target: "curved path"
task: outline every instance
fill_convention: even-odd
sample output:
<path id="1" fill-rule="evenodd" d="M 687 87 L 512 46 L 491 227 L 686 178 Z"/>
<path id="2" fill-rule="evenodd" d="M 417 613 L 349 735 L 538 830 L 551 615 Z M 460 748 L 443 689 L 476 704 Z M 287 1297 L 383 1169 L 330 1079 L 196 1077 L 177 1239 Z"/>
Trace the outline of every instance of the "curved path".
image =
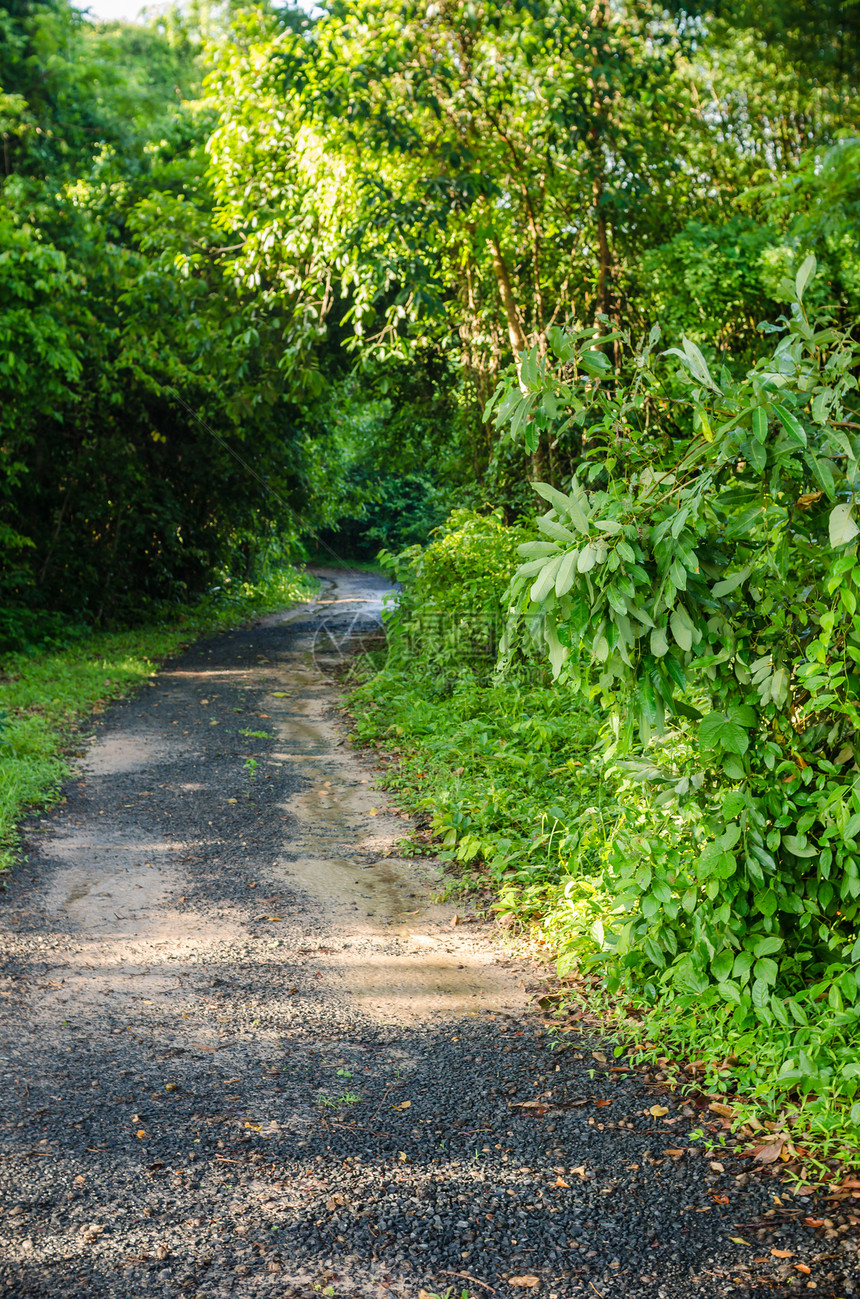
<path id="1" fill-rule="evenodd" d="M 338 694 L 328 672 L 348 635 L 376 627 L 384 586 L 378 579 L 324 570 L 325 596 L 257 627 L 200 642 L 158 674 L 150 688 L 105 713 L 63 806 L 28 827 L 28 857 L 0 902 L 0 1294 L 6 1299 L 46 1296 L 348 1297 L 415 1296 L 453 1286 L 476 1295 L 680 1299 L 748 1294 L 856 1295 L 852 1232 L 803 1225 L 811 1209 L 731 1155 L 704 1157 L 687 1134 L 715 1116 L 678 1107 L 587 1040 L 570 1036 L 559 1051 L 528 1003 L 529 978 L 479 924 L 452 925 L 453 908 L 434 902 L 440 881 L 433 863 L 396 857 L 407 824 L 375 789 L 368 759 L 350 748 L 331 706 Z"/>

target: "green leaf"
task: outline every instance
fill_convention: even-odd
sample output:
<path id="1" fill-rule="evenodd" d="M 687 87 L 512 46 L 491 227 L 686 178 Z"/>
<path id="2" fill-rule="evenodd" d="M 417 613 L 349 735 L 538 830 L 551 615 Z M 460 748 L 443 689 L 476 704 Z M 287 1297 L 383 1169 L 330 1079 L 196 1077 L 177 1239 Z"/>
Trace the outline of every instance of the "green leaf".
<path id="1" fill-rule="evenodd" d="M 546 596 L 554 585 L 559 568 L 564 558 L 563 554 L 548 561 L 532 587 L 530 593 L 531 600 L 535 603 L 540 603 Z"/>
<path id="2" fill-rule="evenodd" d="M 762 981 L 769 985 L 775 985 L 778 975 L 778 966 L 776 962 L 769 958 L 763 958 L 756 961 L 753 972 L 756 982 Z"/>
<path id="3" fill-rule="evenodd" d="M 550 542 L 535 541 L 524 543 L 517 547 L 517 553 L 521 556 L 531 559 L 546 557 L 558 553 L 559 546 Z"/>
<path id="4" fill-rule="evenodd" d="M 570 501 L 569 497 L 551 485 L 540 481 L 532 481 L 532 488 L 560 513 L 567 513 L 569 509 Z"/>
<path id="5" fill-rule="evenodd" d="M 788 410 L 784 407 L 779 405 L 774 405 L 774 411 L 787 433 L 802 446 L 807 447 L 807 437 L 804 430 L 793 413 Z"/>
<path id="6" fill-rule="evenodd" d="M 677 645 L 687 653 L 692 649 L 692 632 L 688 622 L 683 617 L 678 609 L 672 612 L 669 621 L 673 637 Z"/>
<path id="7" fill-rule="evenodd" d="M 665 627 L 660 626 L 653 629 L 650 638 L 650 648 L 653 655 L 658 658 L 662 658 L 668 652 L 668 642 Z"/>
<path id="8" fill-rule="evenodd" d="M 565 545 L 577 542 L 578 538 L 568 529 L 561 524 L 553 520 L 542 517 L 537 520 L 539 529 L 546 535 Z"/>
<path id="9" fill-rule="evenodd" d="M 811 253 L 806 257 L 796 274 L 795 283 L 796 293 L 798 302 L 802 301 L 803 293 L 807 284 L 814 275 L 817 268 L 817 263 L 815 255 Z"/>
<path id="10" fill-rule="evenodd" d="M 819 849 L 814 845 L 809 845 L 805 836 L 782 835 L 782 846 L 794 855 L 800 858 L 810 858 L 818 855 Z"/>
<path id="11" fill-rule="evenodd" d="M 677 590 L 686 591 L 687 583 L 687 570 L 678 559 L 674 559 L 671 563 L 669 573 L 671 581 Z"/>
<path id="12" fill-rule="evenodd" d="M 612 367 L 607 356 L 602 352 L 592 349 L 588 349 L 581 352 L 578 359 L 581 366 L 586 372 L 594 377 L 603 377 L 611 373 Z"/>
<path id="13" fill-rule="evenodd" d="M 756 407 L 752 413 L 752 429 L 755 439 L 762 445 L 766 440 L 768 429 L 768 417 L 765 407 Z"/>
<path id="14" fill-rule="evenodd" d="M 749 577 L 752 570 L 752 566 L 748 566 L 734 574 L 716 583 L 712 589 L 712 595 L 717 598 L 727 594 L 734 590 L 744 582 Z"/>
<path id="15" fill-rule="evenodd" d="M 757 441 L 753 440 L 745 443 L 744 450 L 749 463 L 756 472 L 760 474 L 764 472 L 767 466 L 767 453 L 766 448 Z"/>
<path id="16" fill-rule="evenodd" d="M 860 531 L 853 518 L 853 504 L 844 502 L 835 506 L 830 515 L 829 522 L 829 534 L 831 547 L 836 548 L 846 544 L 854 539 Z"/>
<path id="17" fill-rule="evenodd" d="M 555 585 L 556 595 L 560 597 L 567 593 L 573 585 L 575 579 L 579 554 L 578 550 L 571 550 L 564 555 L 556 576 Z"/>
<path id="18" fill-rule="evenodd" d="M 744 728 L 721 713 L 713 712 L 703 718 L 699 726 L 699 741 L 704 749 L 713 751 L 719 748 L 732 755 L 739 756 L 745 753 L 749 744 L 749 739 Z"/>
<path id="19" fill-rule="evenodd" d="M 586 573 L 590 571 L 594 568 L 596 561 L 596 548 L 589 542 L 578 555 L 577 568 L 580 573 Z"/>
<path id="20" fill-rule="evenodd" d="M 627 610 L 629 614 L 642 624 L 645 628 L 653 628 L 655 625 L 653 620 L 647 612 L 628 600 L 627 605 Z"/>
<path id="21" fill-rule="evenodd" d="M 776 935 L 765 935 L 754 940 L 751 946 L 753 954 L 757 957 L 762 957 L 770 955 L 779 950 L 783 945 L 783 939 Z"/>

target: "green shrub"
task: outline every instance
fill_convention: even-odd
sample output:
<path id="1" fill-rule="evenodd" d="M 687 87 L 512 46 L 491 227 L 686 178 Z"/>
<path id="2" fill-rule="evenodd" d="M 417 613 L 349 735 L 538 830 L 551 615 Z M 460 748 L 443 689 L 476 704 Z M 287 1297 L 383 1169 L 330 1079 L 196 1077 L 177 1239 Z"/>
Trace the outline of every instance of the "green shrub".
<path id="1" fill-rule="evenodd" d="M 526 392 L 509 387 L 500 410 L 527 431 L 540 422 L 589 420 L 590 446 L 568 492 L 535 484 L 549 505 L 511 589 L 525 622 L 509 632 L 514 646 L 539 622 L 554 674 L 567 688 L 599 701 L 609 721 L 602 740 L 606 766 L 621 775 L 621 816 L 607 849 L 605 883 L 615 904 L 602 955 L 608 986 L 687 1024 L 681 1037 L 712 1051 L 715 1040 L 747 1060 L 746 1082 L 773 1096 L 794 1097 L 808 1126 L 831 1124 L 833 1104 L 847 1106 L 853 1132 L 860 1130 L 860 778 L 860 615 L 860 570 L 854 500 L 860 482 L 856 368 L 860 353 L 850 336 L 806 315 L 802 296 L 815 268 L 810 257 L 784 289 L 792 313 L 769 331 L 780 336 L 772 354 L 738 379 L 724 367 L 715 377 L 695 343 L 668 350 L 680 367 L 654 357 L 659 329 L 636 357 L 636 381 L 612 385 L 609 361 L 584 338 L 553 334 L 558 370 L 532 356 L 523 367 Z"/>

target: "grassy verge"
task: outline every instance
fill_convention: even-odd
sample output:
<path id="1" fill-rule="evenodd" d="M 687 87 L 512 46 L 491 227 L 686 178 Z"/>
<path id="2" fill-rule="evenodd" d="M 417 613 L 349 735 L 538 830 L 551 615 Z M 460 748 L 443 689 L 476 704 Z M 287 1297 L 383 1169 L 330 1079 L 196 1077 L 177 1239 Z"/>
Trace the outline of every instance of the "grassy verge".
<path id="1" fill-rule="evenodd" d="M 50 805 L 58 796 L 63 781 L 69 774 L 69 748 L 82 721 L 111 701 L 123 697 L 149 679 L 158 663 L 204 633 L 225 629 L 309 597 L 315 584 L 298 570 L 284 569 L 257 584 L 234 584 L 230 591 L 178 610 L 169 620 L 128 630 L 89 634 L 62 648 L 6 656 L 0 664 L 0 885 L 15 861 L 19 823 L 26 813 Z"/>
<path id="2" fill-rule="evenodd" d="M 598 1025 L 630 1062 L 653 1068 L 670 1089 L 696 1097 L 706 1120 L 688 1136 L 719 1148 L 729 1131 L 743 1136 L 761 1163 L 770 1161 L 802 1186 L 825 1186 L 845 1198 L 837 1183 L 845 1169 L 860 1168 L 860 1146 L 850 1104 L 836 1093 L 799 1096 L 774 1085 L 789 1044 L 771 1031 L 737 1035 L 727 1015 L 699 1000 L 648 996 L 630 985 L 610 994 L 598 961 L 604 925 L 610 926 L 614 902 L 604 870 L 608 841 L 627 813 L 618 797 L 619 787 L 595 757 L 596 719 L 587 704 L 553 687 L 462 674 L 455 680 L 420 673 L 420 665 L 382 654 L 355 664 L 348 706 L 358 742 L 377 748 L 387 763 L 382 782 L 418 820 L 418 834 L 399 845 L 401 852 L 433 852 L 448 865 L 450 895 L 470 895 L 521 935 L 559 971 L 559 994 L 549 1000 L 561 1027 Z M 827 1007 L 821 1007 L 821 1033 L 829 1031 Z"/>

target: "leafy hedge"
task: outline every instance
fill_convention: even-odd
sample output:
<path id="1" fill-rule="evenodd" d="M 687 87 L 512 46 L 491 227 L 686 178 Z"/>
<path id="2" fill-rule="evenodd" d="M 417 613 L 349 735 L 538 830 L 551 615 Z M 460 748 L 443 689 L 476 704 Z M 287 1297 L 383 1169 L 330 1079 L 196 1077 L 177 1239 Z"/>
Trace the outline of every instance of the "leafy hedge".
<path id="1" fill-rule="evenodd" d="M 583 461 L 567 492 L 534 484 L 551 508 L 537 523 L 538 536 L 519 548 L 525 561 L 512 584 L 509 640 L 514 646 L 537 621 L 558 683 L 599 702 L 607 717 L 602 743 L 604 761 L 621 776 L 622 815 L 608 848 L 606 884 L 615 902 L 601 954 L 608 987 L 687 1011 L 692 1025 L 706 1017 L 726 1048 L 758 1054 L 776 1074 L 762 1084 L 777 1093 L 798 1095 L 811 1122 L 835 1098 L 850 1105 L 850 1122 L 860 1129 L 860 925 L 860 617 L 855 490 L 860 484 L 856 370 L 860 352 L 850 335 L 806 314 L 802 297 L 816 267 L 810 256 L 783 291 L 792 311 L 775 326 L 760 327 L 777 336 L 773 352 L 738 379 L 724 366 L 715 377 L 699 348 L 689 340 L 656 356 L 659 328 L 635 356 L 632 382 L 617 379 L 591 338 L 553 334 L 554 361 L 526 358 L 523 387 L 503 393 L 499 416 L 530 430 L 572 421 L 590 429 Z"/>

